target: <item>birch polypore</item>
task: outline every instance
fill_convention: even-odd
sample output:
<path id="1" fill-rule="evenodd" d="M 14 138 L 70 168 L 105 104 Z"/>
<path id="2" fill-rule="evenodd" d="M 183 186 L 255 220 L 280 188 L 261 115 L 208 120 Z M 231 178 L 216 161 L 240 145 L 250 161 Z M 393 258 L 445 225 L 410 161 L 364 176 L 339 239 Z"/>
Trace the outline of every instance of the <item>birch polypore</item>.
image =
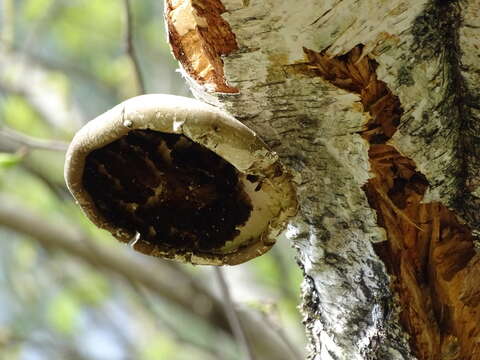
<path id="1" fill-rule="evenodd" d="M 166 95 L 144 95 L 125 101 L 90 122 L 75 135 L 67 153 L 65 175 L 68 187 L 87 216 L 98 226 L 109 231 L 122 242 L 131 242 L 134 249 L 147 254 L 196 264 L 231 265 L 241 263 L 264 253 L 272 247 L 286 222 L 296 211 L 295 191 L 289 175 L 278 161 L 278 157 L 250 130 L 230 116 L 212 107 L 192 99 Z"/>

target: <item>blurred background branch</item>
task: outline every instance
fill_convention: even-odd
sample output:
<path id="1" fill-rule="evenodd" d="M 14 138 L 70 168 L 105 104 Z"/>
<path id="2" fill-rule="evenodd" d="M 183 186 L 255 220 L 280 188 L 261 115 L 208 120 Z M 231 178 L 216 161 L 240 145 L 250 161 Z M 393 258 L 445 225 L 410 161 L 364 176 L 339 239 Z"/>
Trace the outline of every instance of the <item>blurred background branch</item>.
<path id="1" fill-rule="evenodd" d="M 242 351 L 244 355 L 246 360 L 255 360 L 254 353 L 247 338 L 245 330 L 239 318 L 239 316 L 231 297 L 229 288 L 222 271 L 222 268 L 218 267 L 214 267 L 214 271 L 221 290 L 225 311 L 231 327 L 234 336 Z"/>
<path id="2" fill-rule="evenodd" d="M 0 128 L 0 138 L 9 139 L 11 142 L 19 147 L 25 147 L 30 150 L 33 149 L 39 149 L 55 151 L 66 152 L 69 143 L 62 141 L 48 140 L 44 139 L 40 139 L 30 136 L 21 133 L 6 127 Z"/>
<path id="3" fill-rule="evenodd" d="M 69 225 L 65 224 L 61 227 L 53 224 L 4 196 L 0 200 L 0 224 L 15 231 L 20 232 L 38 241 L 41 245 L 50 250 L 66 252 L 92 265 L 114 273 L 141 285 L 168 300 L 199 316 L 207 318 L 208 322 L 215 325 L 228 332 L 229 330 L 228 322 L 223 314 L 221 303 L 200 286 L 192 283 L 191 278 L 184 273 L 160 261 L 156 263 L 146 259 L 141 260 L 130 251 L 126 252 L 115 251 L 92 241 Z M 202 297 L 209 301 L 211 306 L 205 307 L 208 311 L 192 306 L 191 298 Z"/>
<path id="4" fill-rule="evenodd" d="M 88 238 L 73 226 L 68 224 L 61 226 L 50 223 L 33 212 L 5 196 L 0 196 L 0 225 L 28 236 L 36 240 L 46 249 L 65 252 L 82 260 L 91 265 L 123 277 L 132 283 L 138 284 L 196 316 L 203 318 L 208 323 L 233 336 L 243 337 L 242 341 L 249 359 L 254 359 L 252 350 L 247 343 L 247 339 L 241 326 L 244 326 L 247 332 L 254 329 L 262 333 L 262 337 L 257 339 L 257 343 L 263 343 L 255 350 L 260 351 L 268 350 L 261 358 L 274 355 L 276 359 L 293 359 L 291 351 L 293 345 L 286 339 L 278 335 L 266 321 L 258 322 L 246 312 L 240 313 L 242 318 L 242 325 L 238 319 L 232 319 L 234 306 L 230 298 L 226 284 L 222 281 L 222 296 L 226 297 L 226 306 L 216 297 L 175 264 L 159 260 L 155 261 L 135 254 L 126 247 L 122 251 L 104 246 Z M 194 306 L 192 299 L 201 299 L 205 306 Z M 232 331 L 231 323 L 235 324 Z"/>
<path id="5" fill-rule="evenodd" d="M 137 54 L 135 44 L 133 39 L 134 37 L 134 23 L 130 0 L 124 0 L 124 5 L 126 21 L 126 40 L 125 38 L 126 46 L 126 51 L 132 62 L 139 89 L 139 94 L 145 94 L 146 90 L 143 76 L 141 68 Z"/>
<path id="6" fill-rule="evenodd" d="M 231 304 L 225 308 L 225 288 L 221 292 L 211 268 L 187 266 L 145 257 L 120 244 L 108 234 L 92 226 L 75 206 L 63 180 L 64 151 L 75 131 L 88 120 L 127 98 L 144 92 L 145 85 L 153 92 L 188 96 L 188 90 L 176 70 L 177 65 L 165 40 L 162 2 L 146 0 L 140 2 L 112 0 L 97 1 L 79 0 L 2 0 L 0 6 L 0 306 L 0 358 L 28 360 L 66 359 L 105 360 L 209 359 L 240 360 L 242 356 L 238 349 L 228 314 L 232 307 L 238 315 L 245 336 L 256 359 L 300 359 L 304 342 L 303 331 L 296 307 L 300 276 L 288 244 L 280 240 L 273 251 L 247 264 L 224 269 L 227 291 L 232 298 Z"/>

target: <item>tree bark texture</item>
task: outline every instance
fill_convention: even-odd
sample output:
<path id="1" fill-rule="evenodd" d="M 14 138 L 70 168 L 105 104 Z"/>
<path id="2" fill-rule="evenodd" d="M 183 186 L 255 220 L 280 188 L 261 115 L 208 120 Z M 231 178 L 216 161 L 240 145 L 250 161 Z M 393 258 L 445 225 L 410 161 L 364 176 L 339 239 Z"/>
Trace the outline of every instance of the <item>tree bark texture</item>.
<path id="1" fill-rule="evenodd" d="M 300 204 L 299 214 L 288 228 L 287 235 L 298 252 L 299 263 L 304 272 L 302 311 L 309 341 L 308 358 L 316 359 L 480 359 L 480 257 L 475 246 L 480 226 L 480 1 L 354 0 L 332 1 L 298 0 L 166 0 L 166 16 L 170 44 L 195 97 L 227 111 L 256 131 L 279 155 L 295 176 Z"/>

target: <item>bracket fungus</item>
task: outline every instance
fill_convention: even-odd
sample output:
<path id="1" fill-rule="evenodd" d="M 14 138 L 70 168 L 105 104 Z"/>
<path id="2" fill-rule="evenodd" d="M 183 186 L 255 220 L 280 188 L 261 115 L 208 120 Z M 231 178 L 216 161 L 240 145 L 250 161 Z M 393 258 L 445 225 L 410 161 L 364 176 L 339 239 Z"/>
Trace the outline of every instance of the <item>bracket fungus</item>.
<path id="1" fill-rule="evenodd" d="M 224 265 L 239 264 L 262 254 L 270 249 L 285 226 L 288 219 L 296 213 L 297 205 L 294 185 L 288 172 L 280 163 L 277 156 L 249 129 L 237 120 L 215 108 L 193 99 L 169 95 L 144 95 L 127 100 L 86 124 L 75 136 L 67 152 L 65 168 L 65 176 L 68 187 L 88 218 L 99 227 L 107 230 L 120 241 L 133 244 L 134 249 L 143 253 L 195 264 Z"/>

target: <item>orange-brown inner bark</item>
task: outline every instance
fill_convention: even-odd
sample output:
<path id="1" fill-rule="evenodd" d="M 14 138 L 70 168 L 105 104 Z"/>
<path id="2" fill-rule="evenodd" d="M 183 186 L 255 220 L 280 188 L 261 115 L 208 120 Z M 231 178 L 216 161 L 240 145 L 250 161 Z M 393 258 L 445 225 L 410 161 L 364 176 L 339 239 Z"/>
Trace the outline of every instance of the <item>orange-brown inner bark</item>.
<path id="1" fill-rule="evenodd" d="M 235 37 L 229 25 L 220 15 L 226 11 L 220 0 L 166 0 L 166 17 L 170 43 L 174 56 L 182 65 L 187 73 L 198 83 L 206 86 L 208 90 L 227 93 L 237 93 L 237 89 L 227 84 L 224 75 L 222 56 L 229 54 L 238 48 Z"/>
<path id="2" fill-rule="evenodd" d="M 480 260 L 475 251 L 471 231 L 459 222 L 453 212 L 438 202 L 423 204 L 422 200 L 429 185 L 427 179 L 418 171 L 414 162 L 401 154 L 389 143 L 399 124 L 403 111 L 399 100 L 376 75 L 377 63 L 367 56 L 362 56 L 362 47 L 358 46 L 345 55 L 334 58 L 308 49 L 304 49 L 308 62 L 300 66 L 311 75 L 321 76 L 337 87 L 359 94 L 364 109 L 371 117 L 360 135 L 370 143 L 369 156 L 373 176 L 364 187 L 370 205 L 376 211 L 379 225 L 386 229 L 388 241 L 374 246 L 376 251 L 384 261 L 391 276 L 393 288 L 399 299 L 401 307 L 401 323 L 409 334 L 412 349 L 420 359 L 480 359 Z"/>

